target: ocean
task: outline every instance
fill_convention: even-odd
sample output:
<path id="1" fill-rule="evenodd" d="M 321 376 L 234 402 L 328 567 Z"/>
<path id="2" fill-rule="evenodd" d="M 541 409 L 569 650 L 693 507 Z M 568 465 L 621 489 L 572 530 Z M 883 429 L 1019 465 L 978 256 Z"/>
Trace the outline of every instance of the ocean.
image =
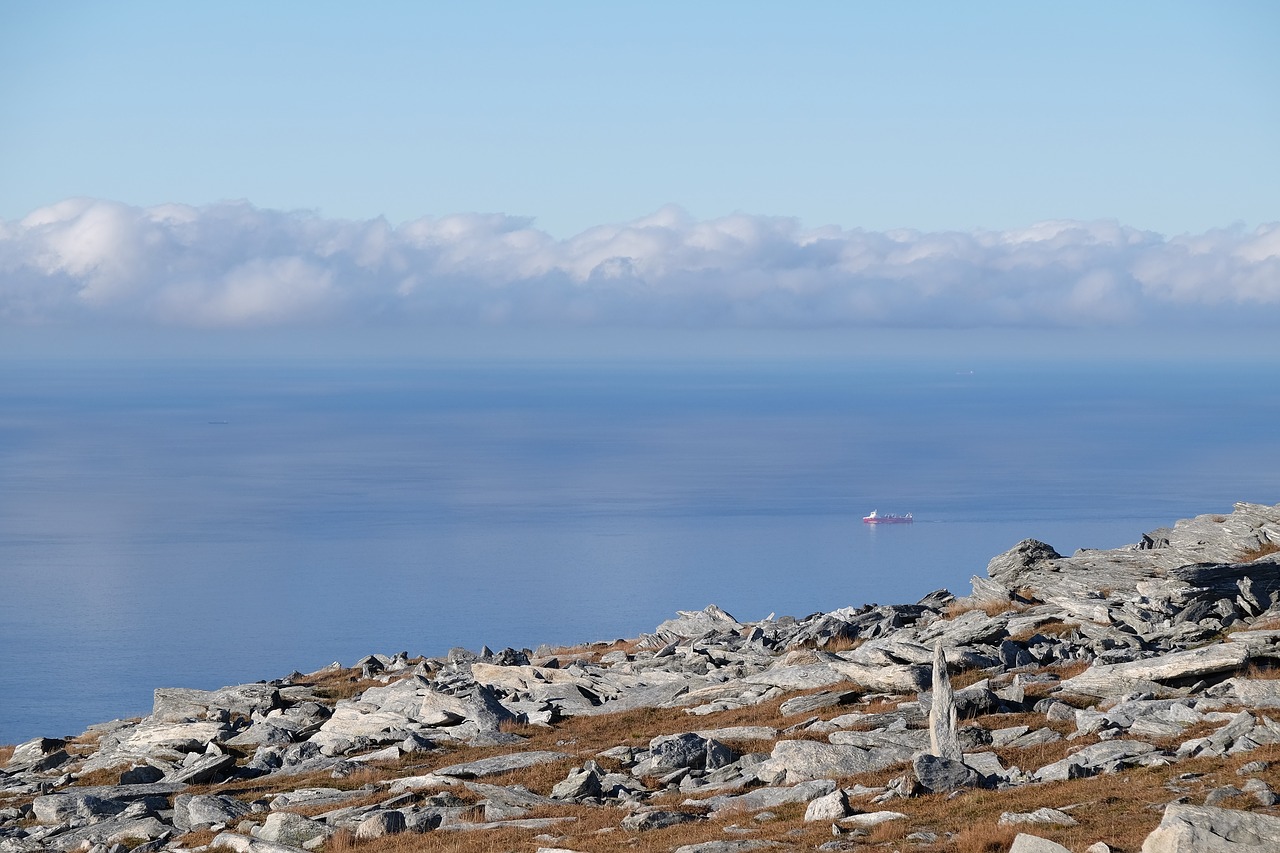
<path id="1" fill-rule="evenodd" d="M 74 734 L 93 722 L 148 713 L 155 686 L 212 688 L 352 662 L 370 652 L 440 655 L 452 647 L 530 647 L 633 636 L 684 610 L 717 604 L 744 621 L 874 603 L 908 603 L 941 586 L 963 595 L 991 557 L 1030 536 L 1066 552 L 1134 543 L 1147 530 L 1204 512 L 1229 512 L 1234 501 L 1280 502 L 1280 368 L 1272 364 L 1013 363 L 951 364 L 740 359 L 647 365 L 637 361 L 268 363 L 10 362 L 0 379 L 0 743 Z M 871 527 L 860 520 L 871 510 L 914 513 L 913 525 Z"/>

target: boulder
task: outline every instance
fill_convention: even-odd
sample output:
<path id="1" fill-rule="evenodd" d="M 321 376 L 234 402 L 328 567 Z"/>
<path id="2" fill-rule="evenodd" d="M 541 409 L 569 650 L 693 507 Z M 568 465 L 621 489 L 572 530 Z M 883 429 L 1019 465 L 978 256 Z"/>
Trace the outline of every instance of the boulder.
<path id="1" fill-rule="evenodd" d="M 159 688 L 154 691 L 152 719 L 161 722 L 179 722 L 207 717 L 210 711 L 223 711 L 248 717 L 256 713 L 264 714 L 280 706 L 281 700 L 278 689 L 268 684 L 255 683 L 221 688 L 213 691 L 181 688 Z"/>
<path id="2" fill-rule="evenodd" d="M 1280 818 L 1262 814 L 1204 806 L 1172 804 L 1167 806 L 1159 826 L 1144 841 L 1141 853 L 1263 853 L 1280 849 Z"/>
<path id="3" fill-rule="evenodd" d="M 809 802 L 804 815 L 804 822 L 823 821 L 829 822 L 841 819 L 849 815 L 850 807 L 846 794 L 842 789 L 838 788 L 830 793 L 817 798 Z"/>
<path id="4" fill-rule="evenodd" d="M 333 829 L 325 824 L 291 812 L 276 811 L 268 815 L 264 823 L 254 834 L 255 838 L 296 848 L 300 848 L 316 839 L 326 839 L 333 833 Z"/>
<path id="5" fill-rule="evenodd" d="M 959 760 L 954 760 L 923 753 L 913 758 L 913 772 L 916 779 L 922 787 L 931 792 L 941 792 L 954 790 L 965 787 L 979 787 L 983 781 L 982 776 Z"/>
<path id="6" fill-rule="evenodd" d="M 406 823 L 405 816 L 400 811 L 390 810 L 380 810 L 363 819 L 358 825 L 355 832 L 356 838 L 361 840 L 374 839 L 402 833 L 406 830 Z"/>
<path id="7" fill-rule="evenodd" d="M 91 794 L 65 792 L 38 796 L 32 801 L 32 812 L 37 821 L 44 825 L 56 824 L 75 819 L 90 822 L 95 822 L 117 815 L 125 809 L 127 804 L 119 800 L 102 798 Z"/>
<path id="8" fill-rule="evenodd" d="M 1071 853 L 1070 849 L 1053 841 L 1037 836 L 1019 832 L 1010 848 L 1008 853 Z"/>
<path id="9" fill-rule="evenodd" d="M 561 760 L 570 757 L 565 753 L 554 751 L 529 751 L 498 756 L 449 766 L 435 770 L 433 775 L 460 778 L 479 778 Z"/>
<path id="10" fill-rule="evenodd" d="M 957 735 L 957 712 L 941 640 L 935 648 L 932 670 L 932 697 L 929 714 L 930 748 L 934 756 L 955 761 L 961 761 L 962 751 Z"/>
<path id="11" fill-rule="evenodd" d="M 183 831 L 218 824 L 233 825 L 250 813 L 251 809 L 247 804 L 231 797 L 214 795 L 196 795 L 180 794 L 174 798 L 174 808 L 173 823 L 176 828 Z"/>

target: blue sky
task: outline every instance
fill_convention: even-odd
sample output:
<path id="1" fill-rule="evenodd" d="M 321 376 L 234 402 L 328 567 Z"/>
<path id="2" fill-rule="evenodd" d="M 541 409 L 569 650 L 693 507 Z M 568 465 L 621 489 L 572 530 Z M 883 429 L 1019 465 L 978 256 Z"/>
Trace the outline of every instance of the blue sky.
<path id="1" fill-rule="evenodd" d="M 543 323 L 753 327 L 1117 324 L 1152 315 L 1194 322 L 1205 308 L 1222 325 L 1277 316 L 1280 202 L 1280 6 L 1273 3 L 544 3 L 107 3 L 9 1 L 0 8 L 0 324 L 142 322 L 197 327 L 332 324 L 336 316 L 450 325 Z"/>

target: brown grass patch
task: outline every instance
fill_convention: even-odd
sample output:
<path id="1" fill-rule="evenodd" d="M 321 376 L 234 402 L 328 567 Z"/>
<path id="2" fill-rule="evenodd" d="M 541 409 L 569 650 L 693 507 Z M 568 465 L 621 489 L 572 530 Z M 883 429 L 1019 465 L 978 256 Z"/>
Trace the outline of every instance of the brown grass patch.
<path id="1" fill-rule="evenodd" d="M 296 685 L 310 687 L 316 696 L 330 702 L 352 698 L 372 687 L 382 687 L 385 683 L 376 678 L 367 679 L 361 678 L 361 671 L 356 669 L 323 670 L 295 683 Z"/>
<path id="2" fill-rule="evenodd" d="M 954 839 L 955 853 L 1002 853 L 1009 850 L 1018 832 L 1017 828 L 997 825 L 994 821 L 984 821 L 961 830 Z"/>
<path id="3" fill-rule="evenodd" d="M 1269 661 L 1259 661 L 1255 660 L 1250 662 L 1245 668 L 1241 676 L 1248 679 L 1269 680 L 1280 680 L 1280 667 L 1273 662 Z"/>
<path id="4" fill-rule="evenodd" d="M 1264 557 L 1280 553 L 1280 543 L 1270 542 L 1269 541 L 1252 548 L 1248 549 L 1241 552 L 1238 558 L 1239 562 L 1252 562 L 1260 559 Z"/>
<path id="5" fill-rule="evenodd" d="M 113 768 L 102 768 L 76 775 L 73 785 L 77 787 L 110 786 L 119 785 L 122 767 L 118 766 Z"/>
<path id="6" fill-rule="evenodd" d="M 1051 619 L 1034 627 L 1030 627 L 1010 635 L 1009 639 L 1019 642 L 1024 642 L 1037 635 L 1060 637 L 1069 635 L 1077 629 L 1076 625 L 1067 623 L 1058 619 Z"/>
<path id="7" fill-rule="evenodd" d="M 11 760 L 15 749 L 15 745 L 5 745 L 0 747 L 0 764 L 5 764 Z"/>
<path id="8" fill-rule="evenodd" d="M 189 850 L 208 846 L 217 834 L 213 831 L 208 829 L 189 832 L 178 837 L 175 846 Z"/>
<path id="9" fill-rule="evenodd" d="M 1010 612 L 1022 612 L 1027 610 L 1032 606 L 1029 602 L 990 599 L 975 601 L 957 599 L 946 606 L 942 618 L 950 620 L 972 611 L 979 610 L 990 616 L 995 616 Z"/>

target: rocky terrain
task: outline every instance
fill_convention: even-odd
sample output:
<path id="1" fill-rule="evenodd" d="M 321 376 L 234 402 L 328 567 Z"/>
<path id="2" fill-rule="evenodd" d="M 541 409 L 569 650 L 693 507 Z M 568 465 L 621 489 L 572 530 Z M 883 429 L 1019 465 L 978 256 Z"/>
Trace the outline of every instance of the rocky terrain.
<path id="1" fill-rule="evenodd" d="M 41 738 L 0 750 L 0 853 L 82 850 L 105 853 L 227 849 L 241 853 L 366 850 L 651 850 L 710 853 L 768 849 L 971 851 L 1275 851 L 1280 843 L 1280 506 L 1238 504 L 1230 515 L 1206 515 L 1149 533 L 1130 548 L 1063 555 L 1031 539 L 994 558 L 967 598 L 940 589 L 914 604 L 858 607 L 743 624 L 715 606 L 680 614 L 639 638 L 567 649 L 454 651 L 444 658 L 371 655 L 354 665 L 215 690 L 159 688 L 149 717 L 101 724 L 74 738 Z"/>

